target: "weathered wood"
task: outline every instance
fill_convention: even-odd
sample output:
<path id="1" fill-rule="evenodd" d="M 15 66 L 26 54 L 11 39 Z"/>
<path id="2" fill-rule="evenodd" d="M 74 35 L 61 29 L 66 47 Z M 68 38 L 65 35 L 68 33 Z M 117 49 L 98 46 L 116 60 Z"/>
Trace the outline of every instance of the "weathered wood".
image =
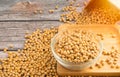
<path id="1" fill-rule="evenodd" d="M 12 0 L 10 1 L 6 0 L 2 0 L 0 3 L 0 20 L 37 20 L 35 19 L 40 20 L 59 20 L 60 16 L 60 14 L 64 13 L 62 12 L 62 8 L 66 6 L 67 5 L 69 5 L 69 2 L 72 0 L 66 1 L 68 0 L 29 0 L 30 1 L 30 6 L 27 6 L 27 7 L 20 4 L 20 2 L 22 2 L 29 1 L 27 0 Z M 89 0 L 77 0 L 75 4 L 76 7 L 76 4 L 80 3 L 80 7 L 78 7 L 79 10 L 77 11 L 81 11 L 82 7 L 83 9 L 84 3 L 82 2 L 87 1 Z M 34 14 L 33 12 L 38 9 L 43 10 L 43 14 Z M 49 12 L 49 10 L 55 10 L 54 12 L 55 13 L 49 14 L 48 10 Z M 58 9 L 56 11 L 55 9 L 55 6 L 58 5 Z M 20 8 L 24 7 L 23 8 L 23 9 Z M 30 7 L 32 8 L 29 8 Z"/>
<path id="2" fill-rule="evenodd" d="M 8 48 L 10 44 L 13 44 L 14 48 L 9 50 L 15 50 L 23 48 L 24 43 L 25 39 L 24 37 L 26 33 L 27 32 L 31 33 L 32 32 L 39 28 L 40 29 L 49 28 L 53 26 L 59 26 L 61 23 L 58 21 L 35 21 L 37 22 L 33 21 L 35 22 L 0 22 L 0 47 L 1 51 L 2 49 L 7 47 Z"/>
<path id="3" fill-rule="evenodd" d="M 72 0 L 67 1 L 67 0 L 9 0 L 1 0 L 0 3 L 0 49 L 1 49 L 5 48 L 9 46 L 9 44 L 13 44 L 14 46 L 13 50 L 15 50 L 19 48 L 23 48 L 25 37 L 24 39 L 25 33 L 26 31 L 31 32 L 32 32 L 38 28 L 44 29 L 42 28 L 48 28 L 55 25 L 56 26 L 58 26 L 61 22 L 58 21 L 60 17 L 60 14 L 63 13 L 62 10 L 62 8 L 70 4 L 68 3 Z M 83 0 L 76 0 L 78 1 L 74 4 L 80 3 L 80 7 L 77 9 L 81 9 L 79 11 L 81 10 L 83 5 L 84 5 Z M 43 10 L 43 14 L 34 14 L 33 12 L 37 10 L 37 9 L 42 10 Z M 48 10 L 55 10 L 55 12 L 53 14 L 49 14 Z M 30 3 L 30 5 L 24 6 L 20 4 L 22 4 L 27 5 L 25 4 L 29 1 Z M 55 6 L 58 5 L 58 9 L 56 11 L 55 8 Z M 25 21 L 26 20 L 28 21 Z"/>

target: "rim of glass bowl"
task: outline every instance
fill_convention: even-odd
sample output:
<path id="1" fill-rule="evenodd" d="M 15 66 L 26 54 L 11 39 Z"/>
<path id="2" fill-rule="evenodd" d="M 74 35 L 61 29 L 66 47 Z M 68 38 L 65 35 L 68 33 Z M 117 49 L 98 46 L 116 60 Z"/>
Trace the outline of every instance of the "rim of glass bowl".
<path id="1" fill-rule="evenodd" d="M 81 62 L 76 63 L 67 61 L 62 59 L 55 51 L 54 47 L 56 43 L 57 39 L 56 41 L 56 37 L 58 37 L 59 33 L 57 33 L 51 40 L 51 49 L 54 56 L 56 58 L 60 61 L 61 61 L 67 64 L 77 65 L 82 64 L 87 64 L 92 62 L 96 62 L 94 61 L 98 60 L 102 53 L 102 48 L 103 50 L 102 45 L 102 44 L 99 39 L 99 38 L 96 37 L 98 42 L 99 48 L 99 52 L 98 56 L 90 61 L 84 62 L 81 63 Z"/>

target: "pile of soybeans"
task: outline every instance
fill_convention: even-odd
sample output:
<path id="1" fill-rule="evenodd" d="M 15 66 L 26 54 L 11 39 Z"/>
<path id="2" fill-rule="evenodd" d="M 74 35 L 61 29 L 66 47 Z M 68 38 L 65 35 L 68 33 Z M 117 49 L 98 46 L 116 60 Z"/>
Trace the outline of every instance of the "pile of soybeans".
<path id="1" fill-rule="evenodd" d="M 82 30 L 76 29 L 78 30 L 74 29 L 76 30 L 68 30 L 57 34 L 58 38 L 57 36 L 58 39 L 56 39 L 55 50 L 55 51 L 57 54 L 59 56 L 64 60 L 68 62 L 77 63 L 82 63 L 89 62 L 95 59 L 100 53 L 100 47 L 99 42 L 100 42 L 97 37 L 98 36 L 89 31 L 82 29 L 84 30 L 80 29 Z"/>
<path id="2" fill-rule="evenodd" d="M 4 59 L 0 59 L 0 77 L 57 77 L 59 76 L 56 71 L 56 65 L 57 63 L 52 54 L 50 46 L 51 40 L 51 39 L 58 31 L 58 29 L 56 28 L 49 28 L 51 29 L 47 29 L 41 30 L 37 29 L 36 31 L 26 36 L 25 35 L 26 39 L 23 49 L 16 51 L 18 52 L 7 51 L 4 53 L 8 53 L 8 58 Z M 90 24 L 94 23 L 103 24 L 113 24 L 117 21 L 120 20 L 120 13 L 111 11 L 110 9 L 106 9 L 104 10 L 101 8 L 94 9 L 93 11 L 89 12 L 84 11 L 81 13 L 77 11 L 76 10 L 77 7 L 70 5 L 64 8 L 63 7 L 63 11 L 68 11 L 68 13 L 62 14 L 60 20 L 60 21 L 69 23 L 84 24 Z M 72 0 L 75 1 L 77 0 Z M 68 77 L 70 77 L 69 75 Z"/>

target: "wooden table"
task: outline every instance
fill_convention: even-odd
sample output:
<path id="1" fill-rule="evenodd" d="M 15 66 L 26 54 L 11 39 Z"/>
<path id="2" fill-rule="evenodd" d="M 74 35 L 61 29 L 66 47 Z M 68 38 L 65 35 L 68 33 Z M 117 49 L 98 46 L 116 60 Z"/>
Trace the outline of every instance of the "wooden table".
<path id="1" fill-rule="evenodd" d="M 0 49 L 1 51 L 5 48 L 9 46 L 11 44 L 13 44 L 14 48 L 11 50 L 15 50 L 23 48 L 24 43 L 25 39 L 24 36 L 26 31 L 31 32 L 35 31 L 38 28 L 49 28 L 51 26 L 58 26 L 62 23 L 60 21 L 59 23 L 60 14 L 64 13 L 61 11 L 64 6 L 68 5 L 68 1 L 64 0 L 9 0 L 1 0 L 0 3 Z M 49 14 L 48 10 L 55 9 L 56 4 L 57 6 L 58 4 L 58 8 L 53 14 Z M 34 11 L 38 9 L 39 10 L 43 10 L 44 13 L 42 14 L 34 14 Z M 79 0 L 77 1 L 81 3 L 81 7 L 78 9 L 82 9 L 84 4 L 82 0 Z M 26 5 L 29 4 L 31 5 Z M 24 5 L 21 5 L 22 4 Z"/>

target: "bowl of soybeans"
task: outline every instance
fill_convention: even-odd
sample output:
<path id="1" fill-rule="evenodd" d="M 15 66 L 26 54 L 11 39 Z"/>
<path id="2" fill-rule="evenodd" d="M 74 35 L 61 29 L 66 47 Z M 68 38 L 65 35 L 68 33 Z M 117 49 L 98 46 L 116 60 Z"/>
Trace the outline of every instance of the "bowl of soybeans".
<path id="1" fill-rule="evenodd" d="M 59 64 L 60 64 L 64 67 L 70 70 L 82 70 L 89 67 L 95 63 L 96 63 L 96 62 L 100 57 L 102 53 L 102 44 L 97 36 L 98 35 L 96 35 L 92 32 L 87 30 L 81 29 L 82 30 L 76 29 L 72 29 L 74 30 L 66 30 L 59 32 L 51 39 L 51 48 L 53 55 Z"/>

